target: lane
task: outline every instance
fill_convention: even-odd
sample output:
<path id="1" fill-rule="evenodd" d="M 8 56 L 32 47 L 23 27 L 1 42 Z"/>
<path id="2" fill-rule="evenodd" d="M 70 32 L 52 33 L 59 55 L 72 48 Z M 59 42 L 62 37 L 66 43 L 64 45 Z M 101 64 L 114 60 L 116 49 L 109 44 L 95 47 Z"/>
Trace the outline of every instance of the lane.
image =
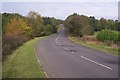
<path id="1" fill-rule="evenodd" d="M 82 46 L 79 45 L 72 42 L 67 39 L 66 31 L 63 24 L 62 26 L 61 24 L 62 29 L 58 31 L 58 33 L 53 35 L 46 39 L 42 41 L 38 41 L 36 47 L 36 53 L 44 70 L 49 77 L 52 78 L 114 78 L 118 77 L 118 58 L 114 56 L 110 55 L 100 51 L 93 49 Z"/>

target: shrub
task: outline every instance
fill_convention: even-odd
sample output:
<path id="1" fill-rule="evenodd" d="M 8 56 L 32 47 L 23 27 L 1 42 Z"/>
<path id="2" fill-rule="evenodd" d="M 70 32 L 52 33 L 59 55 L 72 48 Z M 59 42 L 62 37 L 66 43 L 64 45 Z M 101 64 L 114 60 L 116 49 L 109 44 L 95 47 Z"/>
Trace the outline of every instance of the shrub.
<path id="1" fill-rule="evenodd" d="M 106 30 L 103 30 L 99 32 L 98 33 L 96 37 L 98 39 L 102 41 L 110 41 L 116 43 L 120 42 L 119 33 L 120 35 L 120 33 L 115 31 L 104 29 Z"/>

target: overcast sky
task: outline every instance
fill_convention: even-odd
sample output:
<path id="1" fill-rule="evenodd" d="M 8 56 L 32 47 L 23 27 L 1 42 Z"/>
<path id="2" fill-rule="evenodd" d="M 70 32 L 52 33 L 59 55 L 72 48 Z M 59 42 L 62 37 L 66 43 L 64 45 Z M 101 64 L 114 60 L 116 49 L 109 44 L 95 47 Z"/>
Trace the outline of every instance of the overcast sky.
<path id="1" fill-rule="evenodd" d="M 120 1 L 120 0 L 0 0 L 0 1 L 5 2 L 29 2 L 27 1 L 32 2 L 116 2 Z"/>
<path id="2" fill-rule="evenodd" d="M 92 2 L 88 1 L 88 2 L 85 0 L 87 2 L 38 2 L 40 1 L 36 2 L 22 2 L 23 1 L 21 0 L 21 2 L 8 2 L 7 1 L 2 3 L 2 12 L 17 13 L 19 13 L 25 16 L 27 15 L 29 11 L 36 11 L 38 12 L 43 16 L 56 17 L 54 18 L 64 19 L 62 20 L 66 19 L 67 16 L 74 13 L 77 13 L 81 15 L 81 14 L 89 16 L 94 16 L 99 19 L 99 18 L 103 17 L 109 19 L 114 19 L 114 20 L 118 18 L 117 15 L 118 17 L 118 2 L 115 2 L 115 0 L 107 1 L 109 0 L 102 2 L 104 1 L 100 2 L 94 2 L 94 1 Z"/>

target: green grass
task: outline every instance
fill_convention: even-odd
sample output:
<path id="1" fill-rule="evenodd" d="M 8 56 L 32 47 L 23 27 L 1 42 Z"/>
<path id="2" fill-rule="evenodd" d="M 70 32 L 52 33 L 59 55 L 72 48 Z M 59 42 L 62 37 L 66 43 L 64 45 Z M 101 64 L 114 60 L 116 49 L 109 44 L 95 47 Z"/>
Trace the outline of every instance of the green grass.
<path id="1" fill-rule="evenodd" d="M 8 56 L 4 62 L 3 63 L 3 71 L 2 75 L 4 75 L 1 77 L 6 78 L 44 78 L 46 77 L 43 72 L 37 60 L 34 49 L 35 49 L 35 45 L 37 40 L 45 38 L 43 37 L 39 37 L 41 38 L 36 38 L 27 42 L 20 47 L 16 50 L 9 56 Z"/>
<path id="2" fill-rule="evenodd" d="M 96 38 L 97 34 L 98 36 L 99 30 L 97 33 L 96 31 L 93 35 L 94 38 Z"/>
<path id="3" fill-rule="evenodd" d="M 112 48 L 108 46 L 107 46 L 104 44 L 89 44 L 84 41 L 81 40 L 76 38 L 77 37 L 74 37 L 68 36 L 68 39 L 78 44 L 88 47 L 96 49 L 110 54 L 118 56 L 118 53 L 120 51 L 120 48 L 118 52 L 118 50 L 119 49 Z"/>

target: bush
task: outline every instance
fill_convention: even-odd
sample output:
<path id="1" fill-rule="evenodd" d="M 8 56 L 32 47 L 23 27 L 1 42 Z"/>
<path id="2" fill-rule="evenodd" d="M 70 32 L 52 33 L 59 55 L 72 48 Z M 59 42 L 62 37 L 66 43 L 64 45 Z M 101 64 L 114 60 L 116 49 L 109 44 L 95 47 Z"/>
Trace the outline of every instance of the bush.
<path id="1" fill-rule="evenodd" d="M 99 32 L 98 33 L 96 37 L 98 39 L 102 41 L 110 41 L 115 43 L 119 43 L 120 41 L 120 37 L 119 39 L 120 35 L 119 37 L 120 33 L 115 31 L 104 29 L 106 30 L 103 30 Z"/>

